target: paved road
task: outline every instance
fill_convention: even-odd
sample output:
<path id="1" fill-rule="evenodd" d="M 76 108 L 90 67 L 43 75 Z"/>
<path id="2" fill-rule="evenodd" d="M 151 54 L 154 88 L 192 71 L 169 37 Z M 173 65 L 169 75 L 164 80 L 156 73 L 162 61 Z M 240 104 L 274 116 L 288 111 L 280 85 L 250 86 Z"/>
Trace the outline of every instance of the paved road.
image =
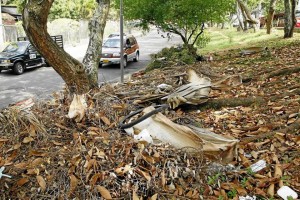
<path id="1" fill-rule="evenodd" d="M 39 68 L 29 69 L 23 74 L 18 76 L 13 74 L 9 71 L 3 71 L 0 74 L 0 109 L 17 102 L 31 97 L 36 98 L 51 98 L 53 92 L 63 89 L 64 83 L 60 76 L 50 67 L 41 67 Z M 131 61 L 125 69 L 125 74 L 130 74 L 144 68 L 150 61 L 150 54 L 155 53 L 165 47 L 168 47 L 181 42 L 180 38 L 174 37 L 169 41 L 157 34 L 154 30 L 145 35 L 138 36 L 137 40 L 140 46 L 140 61 L 136 63 L 132 62 Z M 119 66 L 115 65 L 105 66 L 99 70 L 99 82 L 118 81 L 120 80 L 120 71 Z M 74 47 L 70 46 L 65 48 L 66 51 L 75 58 L 81 61 L 85 53 L 87 47 L 88 41 L 84 41 Z"/>

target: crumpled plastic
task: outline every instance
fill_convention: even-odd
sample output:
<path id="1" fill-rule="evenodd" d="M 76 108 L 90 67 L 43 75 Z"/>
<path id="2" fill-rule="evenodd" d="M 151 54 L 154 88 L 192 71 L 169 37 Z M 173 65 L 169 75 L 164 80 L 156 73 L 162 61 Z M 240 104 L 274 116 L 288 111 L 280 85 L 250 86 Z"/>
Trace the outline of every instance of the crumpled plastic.
<path id="1" fill-rule="evenodd" d="M 182 104 L 189 104 L 198 105 L 206 102 L 208 99 L 209 94 L 211 90 L 212 82 L 211 84 L 211 79 L 207 77 L 199 77 L 196 73 L 195 71 L 191 69 L 187 71 L 188 76 L 188 80 L 190 83 L 181 86 L 174 91 L 174 92 L 167 96 L 162 98 L 162 100 L 167 100 L 168 105 L 169 104 L 170 108 L 174 109 L 175 108 Z"/>
<path id="2" fill-rule="evenodd" d="M 177 124 L 173 122 L 161 113 L 158 113 L 129 128 L 124 130 L 130 135 L 134 135 L 134 130 L 142 131 L 146 130 L 154 140 L 159 140 L 162 142 L 170 144 L 176 148 L 180 149 L 185 148 L 187 151 L 196 152 L 202 151 L 211 157 L 216 158 L 218 157 L 224 163 L 232 161 L 236 155 L 238 140 L 232 138 L 219 135 L 212 132 L 206 129 L 195 127 L 189 127 Z M 143 113 L 145 114 L 151 112 L 155 108 L 151 106 L 144 109 Z"/>

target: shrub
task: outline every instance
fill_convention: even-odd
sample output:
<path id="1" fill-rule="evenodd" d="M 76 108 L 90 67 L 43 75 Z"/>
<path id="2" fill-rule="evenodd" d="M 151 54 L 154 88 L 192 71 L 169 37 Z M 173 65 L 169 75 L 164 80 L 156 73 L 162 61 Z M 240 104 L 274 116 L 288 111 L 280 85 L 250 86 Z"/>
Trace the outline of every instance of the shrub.
<path id="1" fill-rule="evenodd" d="M 195 62 L 197 57 L 196 50 L 194 47 L 189 46 L 185 45 L 187 46 L 182 46 L 166 48 L 162 49 L 159 53 L 152 55 L 151 54 L 152 62 L 147 66 L 146 71 L 150 71 L 154 69 L 167 67 L 172 66 L 188 64 L 191 64 Z"/>

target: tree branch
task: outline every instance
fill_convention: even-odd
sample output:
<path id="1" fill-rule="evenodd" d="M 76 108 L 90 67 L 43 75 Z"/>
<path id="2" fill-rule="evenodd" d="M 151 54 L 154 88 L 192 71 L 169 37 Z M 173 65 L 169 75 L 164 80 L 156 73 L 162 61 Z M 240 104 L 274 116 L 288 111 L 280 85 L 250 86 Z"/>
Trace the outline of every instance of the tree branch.
<path id="1" fill-rule="evenodd" d="M 194 34 L 198 27 L 198 24 L 195 25 L 197 26 L 193 29 L 192 30 L 192 31 L 188 39 L 186 40 L 189 42 Z"/>
<path id="2" fill-rule="evenodd" d="M 201 30 L 197 35 L 195 39 L 192 44 L 194 47 L 194 45 L 200 36 L 204 31 L 204 23 L 202 23 Z"/>

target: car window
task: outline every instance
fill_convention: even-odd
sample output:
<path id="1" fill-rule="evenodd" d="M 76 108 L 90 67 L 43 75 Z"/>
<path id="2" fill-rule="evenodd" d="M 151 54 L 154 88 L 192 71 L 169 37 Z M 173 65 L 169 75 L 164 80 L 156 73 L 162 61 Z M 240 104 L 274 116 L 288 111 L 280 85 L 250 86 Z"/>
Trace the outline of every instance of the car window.
<path id="1" fill-rule="evenodd" d="M 29 54 L 35 54 L 39 55 L 39 53 L 35 48 L 34 46 L 30 45 L 29 44 L 28 51 L 29 49 Z"/>
<path id="2" fill-rule="evenodd" d="M 103 47 L 112 48 L 119 48 L 120 46 L 120 40 L 119 38 L 115 38 L 113 39 L 108 39 L 104 42 Z"/>
<path id="3" fill-rule="evenodd" d="M 14 42 L 10 44 L 2 51 L 4 52 L 8 52 L 12 53 L 13 52 L 22 54 L 23 52 L 24 54 L 27 48 L 28 43 L 18 42 Z"/>

